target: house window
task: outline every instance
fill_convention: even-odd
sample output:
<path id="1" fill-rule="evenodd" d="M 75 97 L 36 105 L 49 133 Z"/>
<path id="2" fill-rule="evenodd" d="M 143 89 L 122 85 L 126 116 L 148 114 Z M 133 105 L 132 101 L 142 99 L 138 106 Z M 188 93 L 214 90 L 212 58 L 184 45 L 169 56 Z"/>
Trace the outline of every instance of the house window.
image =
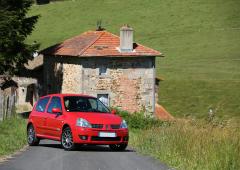
<path id="1" fill-rule="evenodd" d="M 106 106 L 109 106 L 109 95 L 107 94 L 97 94 L 97 98 Z"/>
<path id="2" fill-rule="evenodd" d="M 99 69 L 99 75 L 106 75 L 107 73 L 107 68 L 103 66 L 102 65 Z"/>

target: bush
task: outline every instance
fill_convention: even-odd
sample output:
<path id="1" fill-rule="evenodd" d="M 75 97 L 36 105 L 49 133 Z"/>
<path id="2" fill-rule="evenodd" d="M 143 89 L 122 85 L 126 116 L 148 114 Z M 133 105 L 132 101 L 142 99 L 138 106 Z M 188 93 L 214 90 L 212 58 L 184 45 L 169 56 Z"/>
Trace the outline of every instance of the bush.
<path id="1" fill-rule="evenodd" d="M 170 122 L 162 121 L 150 116 L 148 116 L 141 112 L 137 112 L 130 114 L 129 112 L 116 109 L 117 110 L 117 114 L 121 116 L 121 117 L 127 121 L 129 128 L 136 129 L 148 129 L 152 127 L 157 127 L 164 126 L 170 124 Z"/>
<path id="2" fill-rule="evenodd" d="M 36 2 L 38 5 L 47 4 L 51 1 L 49 0 L 36 0 Z"/>

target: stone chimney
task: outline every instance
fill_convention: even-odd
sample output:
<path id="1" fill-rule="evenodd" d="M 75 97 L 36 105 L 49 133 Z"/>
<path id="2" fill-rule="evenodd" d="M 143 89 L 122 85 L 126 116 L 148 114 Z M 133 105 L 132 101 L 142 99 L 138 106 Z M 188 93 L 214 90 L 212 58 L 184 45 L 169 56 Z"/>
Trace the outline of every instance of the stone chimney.
<path id="1" fill-rule="evenodd" d="M 120 48 L 119 46 L 120 52 L 132 52 L 133 50 L 133 29 L 127 25 L 124 25 L 124 26 L 120 28 Z"/>

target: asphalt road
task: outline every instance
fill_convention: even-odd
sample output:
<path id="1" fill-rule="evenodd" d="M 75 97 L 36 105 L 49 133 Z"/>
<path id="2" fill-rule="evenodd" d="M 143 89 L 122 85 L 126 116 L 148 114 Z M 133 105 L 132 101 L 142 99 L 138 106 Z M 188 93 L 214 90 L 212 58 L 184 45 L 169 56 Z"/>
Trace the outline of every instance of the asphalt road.
<path id="1" fill-rule="evenodd" d="M 7 161 L 0 164 L 0 170 L 165 170 L 169 169 L 166 165 L 162 164 L 155 160 L 149 157 L 140 155 L 133 150 L 129 148 L 123 152 L 114 152 L 109 150 L 107 146 L 83 146 L 76 149 L 76 151 L 64 151 L 61 147 L 60 143 L 47 140 L 41 141 L 39 146 L 33 147 L 29 147 L 26 151 Z"/>

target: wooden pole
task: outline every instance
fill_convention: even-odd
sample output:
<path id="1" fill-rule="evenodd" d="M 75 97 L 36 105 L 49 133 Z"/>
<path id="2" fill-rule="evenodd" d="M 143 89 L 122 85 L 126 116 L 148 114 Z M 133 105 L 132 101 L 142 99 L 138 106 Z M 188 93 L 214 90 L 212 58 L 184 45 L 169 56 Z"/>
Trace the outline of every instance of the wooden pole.
<path id="1" fill-rule="evenodd" d="M 3 113 L 4 115 L 3 108 L 3 95 L 1 89 L 0 90 L 0 121 L 4 120 L 3 119 Z"/>

